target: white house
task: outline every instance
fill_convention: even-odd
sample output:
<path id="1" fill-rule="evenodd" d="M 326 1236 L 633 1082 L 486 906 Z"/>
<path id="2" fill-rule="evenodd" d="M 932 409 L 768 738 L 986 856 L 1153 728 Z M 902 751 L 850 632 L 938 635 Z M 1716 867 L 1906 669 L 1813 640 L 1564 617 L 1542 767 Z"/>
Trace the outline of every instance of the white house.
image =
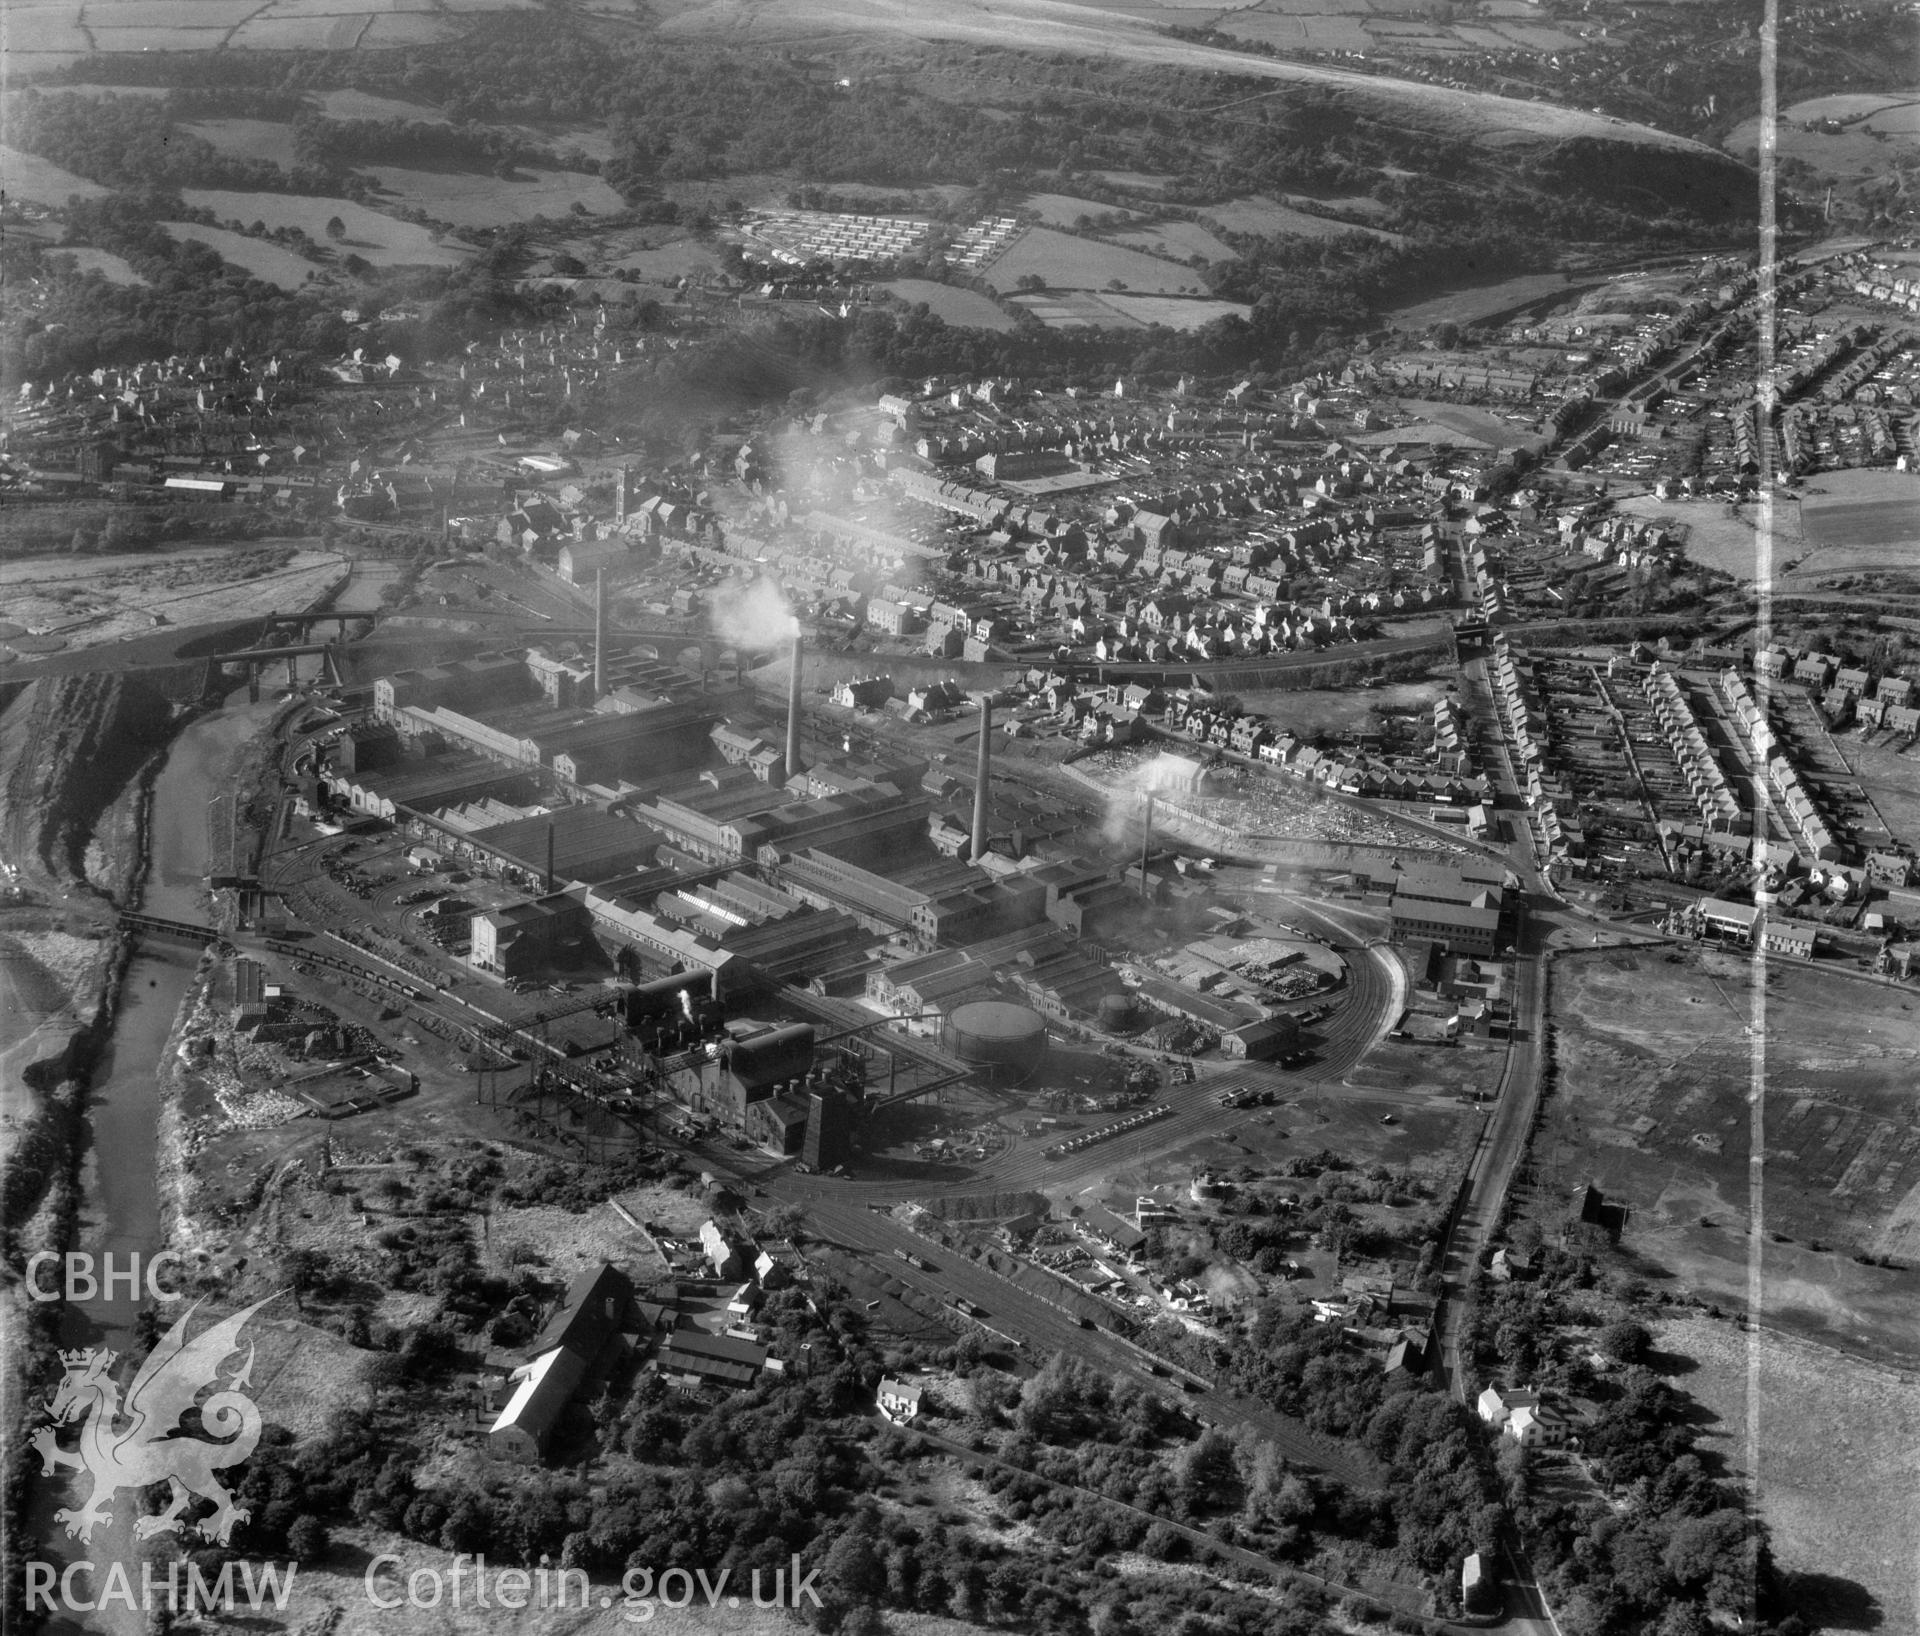
<path id="1" fill-rule="evenodd" d="M 918 1417 L 922 1408 L 923 1390 L 919 1385 L 887 1377 L 882 1379 L 877 1390 L 877 1405 L 883 1415 L 896 1424 L 908 1424 Z"/>
<path id="2" fill-rule="evenodd" d="M 1532 1405 L 1516 1407 L 1508 1417 L 1503 1430 L 1505 1435 L 1523 1447 L 1561 1447 L 1567 1440 L 1568 1424 L 1566 1416 L 1551 1404 L 1540 1402 Z"/>

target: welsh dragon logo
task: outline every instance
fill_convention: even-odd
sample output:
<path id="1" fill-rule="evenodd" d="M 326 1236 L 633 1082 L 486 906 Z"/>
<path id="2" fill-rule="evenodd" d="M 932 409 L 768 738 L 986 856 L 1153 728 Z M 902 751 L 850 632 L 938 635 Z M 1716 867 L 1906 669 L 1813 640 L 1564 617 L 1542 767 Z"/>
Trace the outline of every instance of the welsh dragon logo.
<path id="1" fill-rule="evenodd" d="M 103 1348 L 61 1353 L 65 1374 L 46 1407 L 53 1423 L 31 1439 L 48 1474 L 67 1466 L 90 1475 L 94 1484 L 83 1508 L 55 1511 L 67 1534 L 89 1544 L 96 1527 L 113 1525 L 108 1505 L 118 1490 L 169 1481 L 173 1499 L 165 1513 L 136 1520 L 136 1538 L 183 1531 L 181 1513 L 196 1494 L 214 1502 L 216 1511 L 197 1526 L 204 1539 L 226 1545 L 235 1525 L 250 1517 L 214 1474 L 247 1461 L 263 1429 L 259 1409 L 247 1394 L 255 1353 L 249 1342 L 246 1359 L 224 1383 L 217 1374 L 223 1362 L 240 1350 L 239 1334 L 246 1323 L 273 1295 L 187 1339 L 187 1327 L 200 1302 L 185 1311 L 142 1364 L 123 1400 L 111 1372 L 119 1354 Z M 81 1424 L 77 1454 L 58 1447 L 57 1426 Z M 182 1419 L 208 1387 L 221 1387 L 197 1407 L 201 1436 L 181 1426 Z"/>

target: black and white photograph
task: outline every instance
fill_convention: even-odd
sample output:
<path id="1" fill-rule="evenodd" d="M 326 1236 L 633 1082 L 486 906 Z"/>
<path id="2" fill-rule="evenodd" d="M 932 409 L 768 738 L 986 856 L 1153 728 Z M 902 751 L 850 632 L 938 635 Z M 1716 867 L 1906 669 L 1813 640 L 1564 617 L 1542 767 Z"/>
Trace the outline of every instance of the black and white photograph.
<path id="1" fill-rule="evenodd" d="M 0 1628 L 42 1636 L 1920 1636 L 1920 5 L 1911 0 L 42 0 L 0 0 Z"/>

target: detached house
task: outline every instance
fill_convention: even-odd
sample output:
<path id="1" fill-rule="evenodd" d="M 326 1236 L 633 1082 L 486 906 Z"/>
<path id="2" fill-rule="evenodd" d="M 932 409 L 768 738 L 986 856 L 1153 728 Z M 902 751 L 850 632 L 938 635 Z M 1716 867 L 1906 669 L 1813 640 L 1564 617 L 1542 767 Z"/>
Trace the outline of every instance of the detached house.
<path id="1" fill-rule="evenodd" d="M 917 1419 L 922 1410 L 923 1390 L 919 1385 L 888 1378 L 881 1379 L 877 1392 L 876 1404 L 881 1413 L 894 1424 L 907 1424 Z"/>

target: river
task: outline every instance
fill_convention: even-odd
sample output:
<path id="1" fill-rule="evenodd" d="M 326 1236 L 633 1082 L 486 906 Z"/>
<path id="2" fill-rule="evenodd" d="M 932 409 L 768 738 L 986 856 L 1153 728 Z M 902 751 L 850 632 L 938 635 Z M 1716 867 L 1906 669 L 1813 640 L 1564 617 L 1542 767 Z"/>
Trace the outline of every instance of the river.
<path id="1" fill-rule="evenodd" d="M 121 1268 L 136 1254 L 142 1267 L 163 1247 L 156 1168 L 160 1115 L 155 1073 L 201 957 L 200 947 L 171 939 L 142 936 L 128 965 L 112 1037 L 90 1087 L 78 1246 L 99 1261 L 110 1253 Z M 149 863 L 140 905 L 146 912 L 187 921 L 206 921 L 205 877 L 209 866 L 207 808 L 211 797 L 230 788 L 235 754 L 271 719 L 277 705 L 240 703 L 201 716 L 178 734 L 154 783 L 149 815 Z M 84 1477 L 35 1480 L 30 1515 L 42 1560 L 65 1564 L 83 1556 L 101 1568 L 116 1560 L 127 1565 L 136 1597 L 142 1585 L 132 1527 L 137 1496 L 123 1491 L 113 1503 L 113 1523 L 83 1548 L 52 1521 L 55 1507 L 76 1504 L 87 1490 Z M 59 1335 L 62 1348 L 110 1347 L 125 1357 L 138 1352 L 134 1321 L 146 1298 L 116 1287 L 111 1294 L 67 1303 Z M 116 1636 L 143 1636 L 145 1616 L 116 1607 L 105 1611 L 61 1614 L 48 1624 L 54 1632 L 111 1631 Z M 80 1598 L 97 1597 L 102 1581 L 76 1575 L 75 1590 Z M 115 1373 L 129 1379 L 124 1362 Z"/>

